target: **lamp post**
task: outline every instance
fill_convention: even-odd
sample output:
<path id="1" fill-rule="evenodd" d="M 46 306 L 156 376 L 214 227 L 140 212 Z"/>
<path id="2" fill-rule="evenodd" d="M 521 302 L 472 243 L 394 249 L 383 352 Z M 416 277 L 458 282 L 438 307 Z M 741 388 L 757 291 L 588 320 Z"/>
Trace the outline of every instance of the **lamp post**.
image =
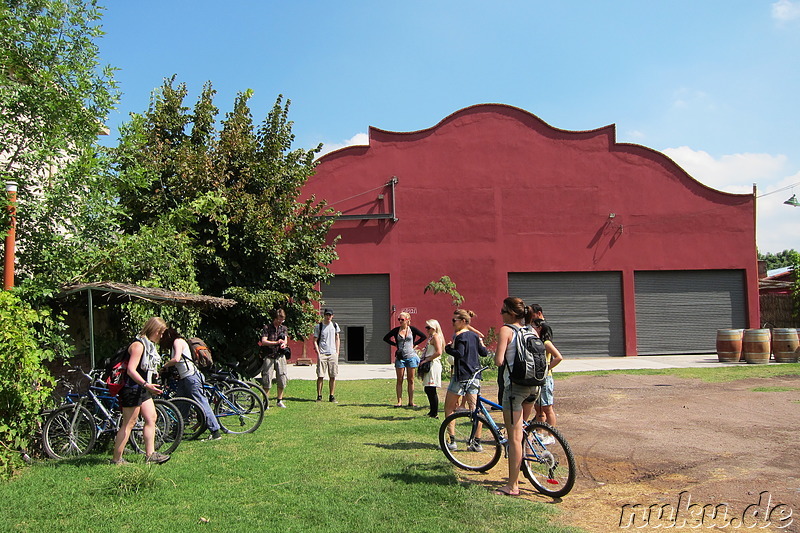
<path id="1" fill-rule="evenodd" d="M 6 192 L 9 203 L 8 207 L 10 222 L 8 233 L 5 240 L 4 259 L 4 290 L 9 290 L 13 288 L 14 284 L 15 241 L 16 213 L 17 183 L 13 181 L 6 181 Z"/>

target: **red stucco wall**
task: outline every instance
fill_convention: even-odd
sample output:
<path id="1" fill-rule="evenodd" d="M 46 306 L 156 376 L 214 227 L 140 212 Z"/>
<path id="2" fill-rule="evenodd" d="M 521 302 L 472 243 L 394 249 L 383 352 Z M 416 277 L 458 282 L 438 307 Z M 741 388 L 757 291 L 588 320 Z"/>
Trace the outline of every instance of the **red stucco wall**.
<path id="1" fill-rule="evenodd" d="M 700 184 L 662 153 L 637 145 L 615 143 L 614 125 L 583 133 L 555 129 L 528 112 L 511 106 L 484 104 L 460 110 L 430 129 L 403 134 L 370 128 L 369 147 L 350 147 L 325 155 L 304 191 L 326 199 L 343 214 L 388 213 L 394 200 L 398 221 L 376 220 L 338 221 L 329 235 L 341 237 L 337 249 L 341 258 L 331 266 L 335 274 L 390 273 L 391 300 L 398 310 L 411 305 L 419 311 L 418 325 L 431 316 L 448 323 L 452 308 L 447 296 L 426 294 L 421 290 L 428 282 L 448 274 L 466 298 L 465 306 L 479 313 L 475 325 L 484 330 L 500 324 L 499 307 L 507 292 L 507 272 L 622 271 L 626 327 L 626 353 L 636 354 L 633 271 L 642 270 L 742 269 L 746 270 L 749 327 L 758 327 L 758 308 L 754 196 L 722 193 Z M 382 184 L 397 176 L 396 194 Z"/>

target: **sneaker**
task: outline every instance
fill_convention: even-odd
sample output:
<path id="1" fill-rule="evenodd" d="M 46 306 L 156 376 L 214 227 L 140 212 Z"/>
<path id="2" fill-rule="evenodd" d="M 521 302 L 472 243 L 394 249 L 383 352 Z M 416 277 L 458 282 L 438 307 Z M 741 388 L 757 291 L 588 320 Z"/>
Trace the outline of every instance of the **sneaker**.
<path id="1" fill-rule="evenodd" d="M 316 401 L 317 402 L 321 402 L 322 400 L 322 396 L 320 395 L 318 395 Z"/>
<path id="2" fill-rule="evenodd" d="M 109 461 L 110 464 L 119 465 L 131 464 L 130 463 L 130 462 L 123 458 L 120 458 L 120 459 L 116 461 L 112 459 L 110 460 Z"/>
<path id="3" fill-rule="evenodd" d="M 446 446 L 448 450 L 453 451 L 457 450 L 457 445 L 454 437 L 450 437 L 449 441 Z"/>
<path id="4" fill-rule="evenodd" d="M 338 403 L 335 397 L 336 396 L 331 395 L 329 398 L 329 402 L 334 403 Z"/>
<path id="5" fill-rule="evenodd" d="M 556 442 L 554 437 L 551 435 L 543 435 L 545 436 L 541 436 L 541 444 L 544 446 L 552 445 Z"/>
<path id="6" fill-rule="evenodd" d="M 286 408 L 286 406 L 283 401 L 284 400 L 278 400 L 276 405 L 280 408 Z"/>
<path id="7" fill-rule="evenodd" d="M 165 463 L 170 459 L 169 455 L 162 454 L 158 452 L 154 452 L 149 456 L 148 456 L 145 462 L 151 464 L 161 464 Z"/>
<path id="8" fill-rule="evenodd" d="M 221 435 L 218 429 L 217 431 L 212 431 L 210 435 L 206 440 L 211 441 L 221 440 Z"/>
<path id="9" fill-rule="evenodd" d="M 482 452 L 483 450 L 482 445 L 480 439 L 475 438 L 470 444 L 467 449 L 468 451 L 477 452 Z"/>

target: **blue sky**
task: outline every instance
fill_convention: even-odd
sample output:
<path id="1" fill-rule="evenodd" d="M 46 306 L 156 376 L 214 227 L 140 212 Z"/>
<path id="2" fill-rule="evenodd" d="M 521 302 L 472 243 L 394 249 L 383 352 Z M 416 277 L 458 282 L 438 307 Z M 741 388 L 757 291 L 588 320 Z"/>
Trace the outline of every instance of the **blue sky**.
<path id="1" fill-rule="evenodd" d="M 365 144 L 368 126 L 395 131 L 412 131 L 431 127 L 451 113 L 473 104 L 493 102 L 521 107 L 560 129 L 589 130 L 616 123 L 618 141 L 637 143 L 665 152 L 698 180 L 723 192 L 750 193 L 755 182 L 758 187 L 758 247 L 761 252 L 777 252 L 790 248 L 800 250 L 800 208 L 783 204 L 800 186 L 800 0 L 605 0 L 541 1 L 405 0 L 400 2 L 296 0 L 286 1 L 137 0 L 108 2 L 102 23 L 107 35 L 99 41 L 102 61 L 121 70 L 115 74 L 124 96 L 108 122 L 114 143 L 117 127 L 132 112 L 146 111 L 151 91 L 173 74 L 188 86 L 191 106 L 205 81 L 212 81 L 221 117 L 231 109 L 236 93 L 252 88 L 251 108 L 256 122 L 263 120 L 279 93 L 290 99 L 297 147 L 310 148 L 324 142 L 326 151 L 351 144 Z"/>

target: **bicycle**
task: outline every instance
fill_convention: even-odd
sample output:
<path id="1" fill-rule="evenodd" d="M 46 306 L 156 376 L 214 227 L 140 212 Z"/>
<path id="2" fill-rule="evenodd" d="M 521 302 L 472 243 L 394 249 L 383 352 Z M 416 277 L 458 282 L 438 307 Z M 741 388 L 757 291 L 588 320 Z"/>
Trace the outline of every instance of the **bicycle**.
<path id="1" fill-rule="evenodd" d="M 264 405 L 258 394 L 254 392 L 250 388 L 236 387 L 224 390 L 214 384 L 203 383 L 203 391 L 209 399 L 214 413 L 218 420 L 223 431 L 227 433 L 239 434 L 252 433 L 260 427 L 264 416 Z"/>
<path id="2" fill-rule="evenodd" d="M 90 381 L 86 393 L 73 392 L 75 387 L 70 381 L 63 382 L 69 390 L 62 405 L 47 413 L 42 429 L 43 447 L 46 454 L 51 458 L 58 459 L 83 456 L 91 451 L 99 438 L 113 438 L 119 430 L 122 414 L 116 397 L 109 394 L 106 384 L 96 376 L 89 375 L 76 367 L 67 372 L 78 373 Z M 156 401 L 157 418 L 156 423 L 156 450 L 167 444 L 166 454 L 174 451 L 180 443 L 183 430 L 183 421 L 175 406 L 167 401 Z M 129 444 L 136 453 L 143 453 L 143 422 L 139 420 L 129 436 Z"/>
<path id="3" fill-rule="evenodd" d="M 458 410 L 444 419 L 439 430 L 439 445 L 447 459 L 460 468 L 471 471 L 486 472 L 497 464 L 502 454 L 507 451 L 507 439 L 503 434 L 501 427 L 493 420 L 487 407 L 502 410 L 502 406 L 482 396 L 479 391 L 473 410 Z M 558 430 L 543 422 L 527 421 L 523 431 L 523 455 L 521 469 L 524 475 L 540 493 L 553 497 L 565 496 L 572 489 L 576 476 L 576 466 L 573 453 L 567 441 Z M 476 380 L 477 376 L 490 367 L 486 366 L 475 372 L 470 379 L 461 382 L 465 388 Z M 488 432 L 491 438 L 484 438 L 483 432 Z"/>
<path id="4" fill-rule="evenodd" d="M 259 395 L 247 387 L 229 387 L 230 383 L 222 384 L 203 380 L 203 393 L 208 399 L 213 412 L 220 424 L 222 430 L 227 433 L 237 434 L 252 433 L 262 424 L 264 413 L 264 405 Z M 183 403 L 178 407 L 188 411 L 193 430 L 196 434 L 194 439 L 207 429 L 206 419 L 199 404 L 195 401 L 188 398 L 174 396 L 177 392 L 177 380 L 173 375 L 163 380 L 166 397 L 175 402 Z"/>

